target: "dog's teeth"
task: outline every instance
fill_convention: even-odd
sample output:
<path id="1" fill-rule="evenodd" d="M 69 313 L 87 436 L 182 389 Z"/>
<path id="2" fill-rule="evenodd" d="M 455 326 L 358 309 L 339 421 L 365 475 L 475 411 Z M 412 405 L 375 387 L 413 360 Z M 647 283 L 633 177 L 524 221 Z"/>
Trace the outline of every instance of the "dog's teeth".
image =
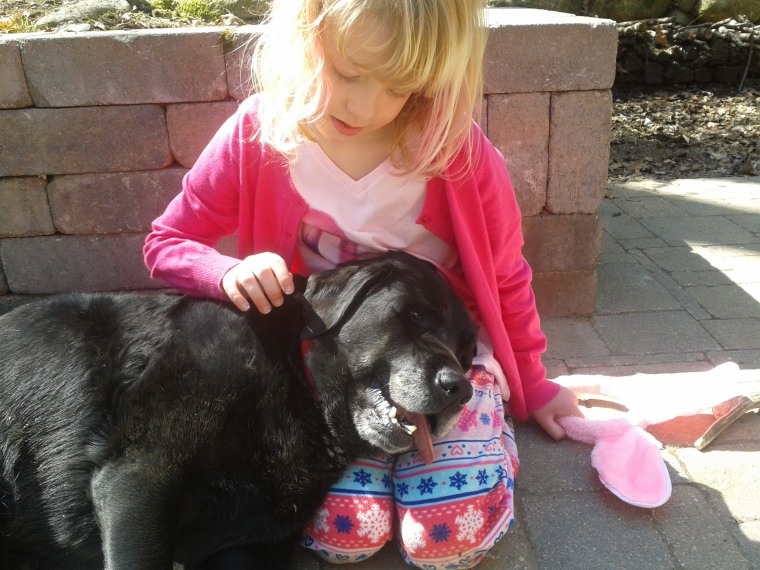
<path id="1" fill-rule="evenodd" d="M 397 409 L 394 405 L 390 410 L 388 414 L 388 415 L 391 419 L 395 419 L 397 414 Z"/>
<path id="2" fill-rule="evenodd" d="M 395 424 L 399 424 L 399 423 L 398 419 L 394 417 L 390 417 L 391 423 Z M 402 424 L 401 424 L 402 426 L 404 425 Z"/>
<path id="3" fill-rule="evenodd" d="M 404 429 L 411 435 L 413 433 L 417 430 L 417 426 L 412 424 L 413 425 L 405 425 L 407 424 L 403 425 Z"/>

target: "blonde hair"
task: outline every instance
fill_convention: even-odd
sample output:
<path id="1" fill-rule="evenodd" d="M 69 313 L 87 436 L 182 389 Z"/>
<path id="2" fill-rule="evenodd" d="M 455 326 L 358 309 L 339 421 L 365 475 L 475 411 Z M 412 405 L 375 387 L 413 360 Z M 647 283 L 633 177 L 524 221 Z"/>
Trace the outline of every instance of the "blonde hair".
<path id="1" fill-rule="evenodd" d="M 320 45 L 320 35 L 328 26 L 342 55 L 351 56 L 344 51 L 346 39 L 359 19 L 368 14 L 391 32 L 391 39 L 383 48 L 385 59 L 371 72 L 395 91 L 412 94 L 396 120 L 397 132 L 392 155 L 397 167 L 409 174 L 431 176 L 442 174 L 464 146 L 470 155 L 473 149 L 471 119 L 479 110 L 482 98 L 482 62 L 486 38 L 484 19 L 485 0 L 273 0 L 266 23 L 254 49 L 252 67 L 255 89 L 262 94 L 260 140 L 293 159 L 297 156 L 297 146 L 310 138 L 305 126 L 321 118 L 329 92 L 329 86 L 323 79 L 324 58 Z"/>

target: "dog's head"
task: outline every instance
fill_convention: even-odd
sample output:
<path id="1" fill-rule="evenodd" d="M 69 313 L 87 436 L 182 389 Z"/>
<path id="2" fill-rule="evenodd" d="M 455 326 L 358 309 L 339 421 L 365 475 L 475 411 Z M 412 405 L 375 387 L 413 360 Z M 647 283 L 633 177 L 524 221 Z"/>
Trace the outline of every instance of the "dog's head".
<path id="1" fill-rule="evenodd" d="M 442 436 L 456 423 L 462 408 L 472 395 L 472 388 L 466 376 L 476 350 L 477 329 L 464 303 L 454 295 L 432 265 L 403 253 L 394 252 L 373 260 L 352 263 L 311 276 L 304 296 L 309 305 L 303 337 L 314 339 L 315 351 L 320 346 L 324 356 L 314 360 L 313 375 L 324 404 L 329 407 L 324 413 L 336 429 L 346 429 L 349 420 L 362 439 L 389 454 L 397 454 L 416 447 L 426 463 L 433 459 L 431 437 Z"/>

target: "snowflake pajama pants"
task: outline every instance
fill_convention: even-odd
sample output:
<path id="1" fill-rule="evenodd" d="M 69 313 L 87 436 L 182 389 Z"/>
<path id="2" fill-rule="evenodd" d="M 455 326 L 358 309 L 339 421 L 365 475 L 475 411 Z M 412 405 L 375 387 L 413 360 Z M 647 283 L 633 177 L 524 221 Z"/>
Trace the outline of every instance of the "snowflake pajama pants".
<path id="1" fill-rule="evenodd" d="M 366 559 L 378 550 L 396 534 L 403 557 L 409 565 L 431 570 L 469 568 L 476 565 L 496 542 L 502 538 L 514 521 L 513 498 L 514 480 L 519 464 L 512 426 L 505 416 L 501 395 L 492 375 L 479 365 L 469 372 L 475 393 L 464 409 L 457 425 L 441 440 L 434 441 L 435 461 L 427 466 L 418 459 L 416 451 L 407 452 L 394 460 L 384 457 L 357 460 L 348 468 L 330 492 L 305 533 L 304 545 L 332 563 L 354 562 Z"/>

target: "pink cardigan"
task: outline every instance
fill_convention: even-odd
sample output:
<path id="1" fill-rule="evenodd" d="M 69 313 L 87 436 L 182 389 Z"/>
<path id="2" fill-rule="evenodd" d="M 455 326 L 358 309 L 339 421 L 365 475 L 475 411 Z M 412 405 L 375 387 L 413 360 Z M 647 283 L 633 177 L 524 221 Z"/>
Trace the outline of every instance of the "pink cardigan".
<path id="1" fill-rule="evenodd" d="M 242 103 L 237 113 L 222 126 L 184 179 L 182 192 L 169 204 L 165 212 L 155 220 L 144 247 L 145 260 L 152 276 L 188 294 L 226 300 L 220 279 L 239 260 L 218 253 L 213 247 L 220 237 L 238 232 L 238 255 L 242 258 L 256 252 L 272 251 L 280 255 L 296 271 L 301 271 L 295 253 L 299 222 L 309 207 L 292 185 L 287 159 L 269 147 L 262 147 L 256 138 L 258 100 L 255 96 Z M 495 354 L 508 380 L 512 414 L 524 421 L 528 414 L 554 399 L 560 387 L 546 379 L 540 356 L 547 344 L 541 330 L 532 289 L 530 267 L 522 256 L 521 215 L 503 158 L 478 127 L 474 125 L 475 148 L 473 169 L 466 176 L 436 177 L 428 182 L 425 204 L 417 221 L 460 253 L 463 275 L 446 275 L 454 291 L 464 300 L 488 332 Z M 467 156 L 462 151 L 450 169 L 455 174 L 466 164 Z"/>

